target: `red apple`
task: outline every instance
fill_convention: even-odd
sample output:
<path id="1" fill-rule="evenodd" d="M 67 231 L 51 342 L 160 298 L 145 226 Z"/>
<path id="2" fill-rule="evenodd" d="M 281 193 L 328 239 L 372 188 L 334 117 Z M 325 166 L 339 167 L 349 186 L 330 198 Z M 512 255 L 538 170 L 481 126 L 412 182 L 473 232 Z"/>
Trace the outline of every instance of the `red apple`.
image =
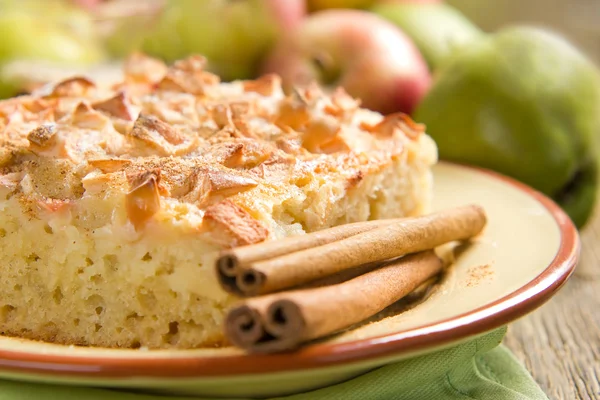
<path id="1" fill-rule="evenodd" d="M 83 8 L 88 9 L 93 9 L 99 5 L 102 1 L 103 0 L 71 0 L 74 4 Z"/>
<path id="2" fill-rule="evenodd" d="M 304 86 L 316 81 L 323 85 L 332 87 L 343 86 L 350 95 L 360 98 L 363 106 L 384 113 L 400 111 L 410 114 L 431 85 L 431 76 L 426 63 L 413 42 L 397 27 L 383 19 L 366 11 L 352 10 L 326 10 L 312 14 L 295 30 L 281 39 L 266 59 L 262 67 L 262 73 L 275 73 L 280 75 L 287 89 L 293 86 Z"/>
<path id="3" fill-rule="evenodd" d="M 276 24 L 282 29 L 293 29 L 298 25 L 307 12 L 305 2 L 302 0 L 284 1 L 272 0 L 268 0 L 267 4 L 270 9 Z"/>

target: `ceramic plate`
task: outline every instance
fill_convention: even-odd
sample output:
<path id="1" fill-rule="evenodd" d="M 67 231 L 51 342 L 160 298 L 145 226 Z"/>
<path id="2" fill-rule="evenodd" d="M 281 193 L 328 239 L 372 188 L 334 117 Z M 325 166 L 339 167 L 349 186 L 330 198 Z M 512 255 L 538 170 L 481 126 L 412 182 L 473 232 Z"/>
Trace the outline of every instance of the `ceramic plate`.
<path id="1" fill-rule="evenodd" d="M 472 244 L 462 249 L 449 273 L 429 297 L 408 310 L 356 328 L 292 353 L 271 355 L 247 355 L 236 349 L 207 349 L 187 351 L 156 351 L 83 348 L 45 344 L 9 338 L 0 338 L 0 377 L 44 382 L 138 389 L 172 393 L 211 396 L 273 396 L 308 390 L 336 383 L 394 361 L 451 346 L 504 325 L 531 311 L 549 299 L 567 279 L 575 267 L 580 247 L 577 231 L 566 215 L 551 201 L 528 187 L 494 173 L 448 163 L 440 163 L 435 168 L 435 210 L 472 203 L 482 204 L 488 214 L 489 221 L 484 234 Z"/>

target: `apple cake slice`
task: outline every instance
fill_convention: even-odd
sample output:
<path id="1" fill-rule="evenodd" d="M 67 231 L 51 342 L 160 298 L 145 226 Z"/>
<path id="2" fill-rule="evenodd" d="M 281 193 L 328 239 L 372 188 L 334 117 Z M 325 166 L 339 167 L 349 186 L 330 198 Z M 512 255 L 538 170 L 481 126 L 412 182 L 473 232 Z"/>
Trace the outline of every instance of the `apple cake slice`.
<path id="1" fill-rule="evenodd" d="M 437 148 L 422 127 L 403 114 L 384 116 L 367 110 L 340 89 L 328 94 L 315 85 L 284 94 L 278 76 L 268 75 L 252 81 L 220 82 L 218 77 L 204 70 L 205 59 L 197 55 L 170 65 L 136 54 L 125 63 L 123 83 L 107 88 L 79 76 L 43 87 L 34 93 L 0 102 L 1 147 L 0 152 L 0 262 L 3 278 L 0 283 L 0 330 L 2 334 L 58 343 L 112 347 L 185 348 L 223 345 L 222 317 L 235 298 L 220 289 L 212 265 L 219 249 L 301 234 L 349 222 L 423 214 L 429 208 L 432 186 L 431 166 L 437 161 Z"/>

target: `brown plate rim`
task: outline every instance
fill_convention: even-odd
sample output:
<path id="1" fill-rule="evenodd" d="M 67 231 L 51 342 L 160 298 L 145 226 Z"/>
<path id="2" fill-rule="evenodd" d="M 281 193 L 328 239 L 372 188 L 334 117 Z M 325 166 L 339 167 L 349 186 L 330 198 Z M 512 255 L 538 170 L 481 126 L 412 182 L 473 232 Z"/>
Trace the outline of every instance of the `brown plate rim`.
<path id="1" fill-rule="evenodd" d="M 23 351 L 0 350 L 0 370 L 13 373 L 47 376 L 68 376 L 74 378 L 115 378 L 122 379 L 143 377 L 164 378 L 227 377 L 239 375 L 285 372 L 334 366 L 376 359 L 408 352 L 414 352 L 445 345 L 498 328 L 534 310 L 550 299 L 567 280 L 575 269 L 580 255 L 581 245 L 578 231 L 568 216 L 555 202 L 536 190 L 514 179 L 490 170 L 458 163 L 444 162 L 444 163 L 478 171 L 510 184 L 529 194 L 546 208 L 556 221 L 561 233 L 560 246 L 553 260 L 543 272 L 527 284 L 496 301 L 455 317 L 424 326 L 390 334 L 342 343 L 318 343 L 293 352 L 266 355 L 258 354 L 246 354 L 226 356 L 206 356 L 178 358 L 128 358 L 107 356 L 40 354 Z"/>

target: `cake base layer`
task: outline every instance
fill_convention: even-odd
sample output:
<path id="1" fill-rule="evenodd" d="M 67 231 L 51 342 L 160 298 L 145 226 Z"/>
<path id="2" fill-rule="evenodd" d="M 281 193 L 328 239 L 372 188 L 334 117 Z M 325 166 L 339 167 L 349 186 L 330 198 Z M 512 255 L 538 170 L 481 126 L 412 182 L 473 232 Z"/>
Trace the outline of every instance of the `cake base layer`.
<path id="1" fill-rule="evenodd" d="M 29 218 L 15 198 L 0 203 L 0 264 L 3 270 L 3 278 L 0 282 L 0 326 L 4 334 L 59 343 L 111 347 L 188 348 L 223 344 L 222 321 L 225 311 L 236 299 L 219 289 L 213 269 L 214 256 L 219 247 L 208 243 L 188 227 L 165 223 L 154 227 L 152 237 L 140 236 L 127 225 L 112 224 L 89 230 L 73 225 L 68 215 L 46 220 Z M 431 182 L 428 163 L 415 155 L 411 164 L 405 159 L 399 159 L 376 175 L 368 177 L 347 193 L 334 184 L 324 185 L 293 202 L 274 205 L 270 223 L 277 227 L 280 237 L 312 231 L 344 223 L 371 219 L 417 215 L 427 211 Z M 321 209 L 329 209 L 326 219 L 314 222 Z M 338 195 L 323 195 L 323 200 L 310 200 L 318 193 L 334 193 L 339 190 Z M 294 220 L 291 215 L 305 215 L 305 220 Z"/>

